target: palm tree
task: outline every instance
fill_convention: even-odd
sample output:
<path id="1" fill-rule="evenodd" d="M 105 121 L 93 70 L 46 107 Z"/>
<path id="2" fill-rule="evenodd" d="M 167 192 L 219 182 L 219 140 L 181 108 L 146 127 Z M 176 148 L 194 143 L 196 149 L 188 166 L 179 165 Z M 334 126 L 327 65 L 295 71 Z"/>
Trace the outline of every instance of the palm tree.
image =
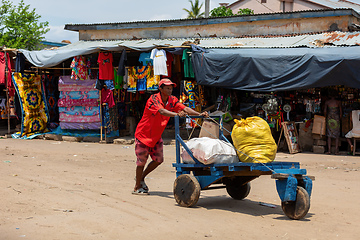
<path id="1" fill-rule="evenodd" d="M 189 10 L 184 8 L 182 9 L 188 13 L 188 17 L 186 18 L 192 19 L 204 17 L 204 12 L 200 13 L 201 9 L 203 5 L 203 2 L 199 7 L 199 0 L 194 0 L 194 4 L 191 0 L 188 1 L 191 3 L 191 10 Z"/>

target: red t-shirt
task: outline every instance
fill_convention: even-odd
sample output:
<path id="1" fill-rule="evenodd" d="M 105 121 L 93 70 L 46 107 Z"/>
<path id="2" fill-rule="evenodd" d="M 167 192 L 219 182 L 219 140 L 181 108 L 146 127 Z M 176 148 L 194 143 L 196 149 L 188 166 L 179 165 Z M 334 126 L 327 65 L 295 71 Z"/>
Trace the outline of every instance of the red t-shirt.
<path id="1" fill-rule="evenodd" d="M 184 109 L 186 106 L 179 102 L 179 100 L 174 96 L 169 96 L 167 105 L 165 107 L 162 101 L 160 93 L 158 93 L 150 96 L 146 104 L 142 118 L 138 124 L 136 129 L 135 136 L 138 140 L 149 147 L 154 147 L 161 137 L 164 130 L 170 118 L 163 115 L 159 113 L 159 109 L 164 109 L 174 112 L 178 112 Z"/>
<path id="2" fill-rule="evenodd" d="M 99 79 L 102 80 L 113 80 L 114 76 L 113 63 L 113 58 L 112 53 L 108 52 L 100 52 L 98 57 L 99 71 Z"/>

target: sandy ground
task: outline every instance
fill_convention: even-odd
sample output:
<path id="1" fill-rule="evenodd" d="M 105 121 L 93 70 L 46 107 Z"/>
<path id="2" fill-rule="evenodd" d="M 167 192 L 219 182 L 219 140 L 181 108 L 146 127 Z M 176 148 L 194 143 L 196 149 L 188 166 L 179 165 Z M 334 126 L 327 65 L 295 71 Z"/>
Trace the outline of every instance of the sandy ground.
<path id="1" fill-rule="evenodd" d="M 137 239 L 327 239 L 360 239 L 360 229 L 360 184 L 360 157 L 349 156 L 319 155 L 307 153 L 294 154 L 278 153 L 276 161 L 300 161 L 302 168 L 307 168 L 308 174 L 316 177 L 312 194 L 310 211 L 303 220 L 291 220 L 283 214 L 275 186 L 275 181 L 269 176 L 263 176 L 251 182 L 252 189 L 248 197 L 240 201 L 234 200 L 228 196 L 225 189 L 202 191 L 199 201 L 194 208 L 185 208 L 177 205 L 172 194 L 175 174 L 172 164 L 175 160 L 175 146 L 164 146 L 165 162 L 146 179 L 152 195 L 144 196 L 132 195 L 135 166 L 134 145 L 64 142 L 36 139 L 32 140 L 0 139 L 0 199 L 0 240 L 27 239 L 38 240 Z M 275 208 L 260 205 L 260 202 L 274 204 Z"/>

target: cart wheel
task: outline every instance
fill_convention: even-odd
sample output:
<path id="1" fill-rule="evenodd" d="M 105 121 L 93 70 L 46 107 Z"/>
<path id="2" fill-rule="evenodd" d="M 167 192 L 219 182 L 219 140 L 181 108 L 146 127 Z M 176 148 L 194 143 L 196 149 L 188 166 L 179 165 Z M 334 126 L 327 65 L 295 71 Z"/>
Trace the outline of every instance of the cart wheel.
<path id="1" fill-rule="evenodd" d="M 247 197 L 249 193 L 251 188 L 250 183 L 248 183 L 241 185 L 231 184 L 227 184 L 226 187 L 227 192 L 232 198 L 237 200 L 241 200 Z"/>
<path id="2" fill-rule="evenodd" d="M 291 219 L 297 220 L 302 218 L 308 213 L 310 206 L 310 200 L 309 196 L 307 192 L 303 187 L 297 186 L 297 192 L 296 201 L 294 201 L 282 202 L 282 207 L 283 211 L 287 217 L 288 216 Z"/>
<path id="3" fill-rule="evenodd" d="M 191 207 L 195 205 L 198 201 L 200 194 L 201 188 L 199 183 L 195 177 L 189 174 L 183 174 L 179 176 L 175 179 L 174 185 L 174 189 L 173 191 L 176 202 L 181 206 L 186 207 Z"/>

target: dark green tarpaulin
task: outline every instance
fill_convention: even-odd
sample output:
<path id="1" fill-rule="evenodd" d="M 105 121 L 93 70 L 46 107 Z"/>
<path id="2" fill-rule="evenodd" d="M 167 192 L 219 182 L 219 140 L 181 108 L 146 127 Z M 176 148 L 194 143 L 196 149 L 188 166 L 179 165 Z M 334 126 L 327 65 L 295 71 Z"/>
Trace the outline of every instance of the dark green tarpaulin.
<path id="1" fill-rule="evenodd" d="M 344 85 L 355 88 L 360 88 L 360 46 L 352 47 L 305 48 L 266 48 L 232 49 L 207 49 L 207 52 L 192 52 L 192 58 L 195 75 L 198 84 L 232 89 L 252 91 L 279 91 L 292 90 L 339 85 Z"/>

